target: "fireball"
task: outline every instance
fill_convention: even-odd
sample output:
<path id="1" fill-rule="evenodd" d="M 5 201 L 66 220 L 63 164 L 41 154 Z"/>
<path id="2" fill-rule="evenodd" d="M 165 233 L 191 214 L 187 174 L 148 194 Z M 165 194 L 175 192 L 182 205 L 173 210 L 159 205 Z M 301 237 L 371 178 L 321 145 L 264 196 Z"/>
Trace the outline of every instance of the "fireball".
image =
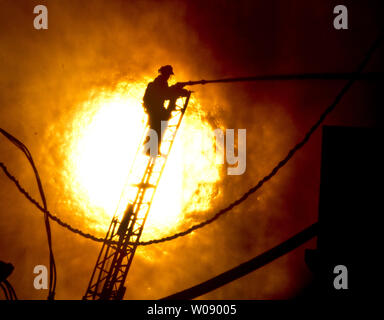
<path id="1" fill-rule="evenodd" d="M 141 104 L 147 81 L 139 83 L 124 82 L 119 83 L 114 89 L 100 90 L 90 93 L 90 99 L 79 107 L 72 124 L 71 140 L 68 147 L 65 165 L 67 184 L 79 205 L 94 224 L 88 227 L 100 231 L 106 231 L 112 217 L 123 213 L 128 201 L 134 197 L 130 185 L 132 178 L 141 174 L 137 164 L 145 164 L 145 155 L 139 152 L 146 129 L 147 116 Z M 179 224 L 188 212 L 203 212 L 209 209 L 215 185 L 220 179 L 220 165 L 216 163 L 214 129 L 205 121 L 203 108 L 196 99 L 192 97 L 176 137 L 155 194 L 144 230 L 143 239 L 147 239 L 165 235 Z"/>

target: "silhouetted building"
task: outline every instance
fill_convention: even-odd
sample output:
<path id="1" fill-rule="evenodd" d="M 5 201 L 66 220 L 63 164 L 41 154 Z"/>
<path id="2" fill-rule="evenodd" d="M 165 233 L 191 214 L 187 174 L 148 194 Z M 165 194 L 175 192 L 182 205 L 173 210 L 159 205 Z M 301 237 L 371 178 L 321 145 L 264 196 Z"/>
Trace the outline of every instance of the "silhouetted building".
<path id="1" fill-rule="evenodd" d="M 379 220 L 382 211 L 379 194 L 380 185 L 379 172 L 381 172 L 379 129 L 369 128 L 324 126 L 323 131 L 320 192 L 319 211 L 319 230 L 317 246 L 317 250 L 306 250 L 306 263 L 314 275 L 314 282 L 310 290 L 302 293 L 313 297 L 324 298 L 361 298 L 370 296 L 378 285 L 377 280 L 381 274 L 379 250 L 381 231 Z M 339 287 L 343 281 L 340 275 L 344 272 L 345 277 L 344 288 Z"/>

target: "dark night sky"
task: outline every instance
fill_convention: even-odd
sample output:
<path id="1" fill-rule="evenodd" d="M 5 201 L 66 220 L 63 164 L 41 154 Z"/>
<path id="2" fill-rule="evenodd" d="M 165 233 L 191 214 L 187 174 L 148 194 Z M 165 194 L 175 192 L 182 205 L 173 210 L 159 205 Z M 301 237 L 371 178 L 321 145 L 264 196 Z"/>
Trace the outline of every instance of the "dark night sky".
<path id="1" fill-rule="evenodd" d="M 68 128 L 66 123 L 75 113 L 77 103 L 85 101 L 91 88 L 113 88 L 112 84 L 127 78 L 140 81 L 146 76 L 154 76 L 159 65 L 170 63 L 174 65 L 177 80 L 181 81 L 270 74 L 317 72 L 353 72 L 383 27 L 383 13 L 381 1 L 305 1 L 301 0 L 237 1 L 220 0 L 166 1 L 65 1 L 52 3 L 48 1 L 14 1 L 0 0 L 0 126 L 14 134 L 30 148 L 41 171 L 51 209 L 65 220 L 85 229 L 81 211 L 74 216 L 59 203 L 61 182 L 60 158 L 59 141 Z M 311 140 L 277 176 L 244 204 L 212 225 L 189 237 L 148 249 L 147 254 L 155 258 L 156 263 L 137 254 L 125 299 L 157 299 L 196 284 L 239 264 L 282 241 L 315 221 L 317 217 L 320 169 L 321 133 L 319 129 Z M 212 202 L 212 207 L 202 216 L 191 215 L 177 227 L 183 229 L 210 216 L 213 212 L 239 197 L 269 171 L 307 131 L 344 85 L 344 81 L 275 82 L 226 84 L 193 88 L 212 126 L 219 123 L 226 128 L 247 128 L 247 172 L 242 176 L 225 177 L 218 185 L 222 196 Z M 45 299 L 45 293 L 33 290 L 33 265 L 47 263 L 47 251 L 42 215 L 22 197 L 4 175 L 0 173 L 0 259 L 14 263 L 16 268 L 10 280 L 22 299 Z M 202 297 L 209 299 L 267 299 L 293 297 L 312 277 L 303 262 L 304 249 L 316 245 L 314 241 L 257 272 Z M 58 268 L 57 299 L 80 299 L 86 287 L 100 246 L 74 235 L 52 223 Z M 382 110 L 382 82 L 359 81 L 354 86 L 324 123 L 330 125 L 361 126 L 380 126 Z M 2 139 L 0 143 L 0 158 L 23 183 L 26 188 L 35 191 L 34 181 L 22 157 Z M 37 31 L 32 28 L 33 6 L 46 3 L 49 10 L 49 30 Z M 339 4 L 347 5 L 349 13 L 349 30 L 333 29 L 333 7 Z M 383 47 L 376 53 L 365 71 L 383 71 Z M 186 253 L 182 258 L 178 254 L 181 249 Z M 66 188 L 66 197 L 73 197 Z M 167 260 L 161 254 L 168 251 Z"/>

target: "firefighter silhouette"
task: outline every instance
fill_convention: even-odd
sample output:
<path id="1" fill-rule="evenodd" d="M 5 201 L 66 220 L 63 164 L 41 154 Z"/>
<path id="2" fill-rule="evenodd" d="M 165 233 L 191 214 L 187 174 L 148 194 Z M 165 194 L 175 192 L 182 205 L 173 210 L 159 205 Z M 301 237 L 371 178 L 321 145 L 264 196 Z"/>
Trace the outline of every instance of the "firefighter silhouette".
<path id="1" fill-rule="evenodd" d="M 158 143 L 158 153 L 160 154 L 159 150 L 161 142 L 161 122 L 170 120 L 171 112 L 175 110 L 176 106 L 176 100 L 180 97 L 184 97 L 188 95 L 188 90 L 183 89 L 181 85 L 176 84 L 172 86 L 168 86 L 168 81 L 171 75 L 174 75 L 173 68 L 169 65 L 165 65 L 158 70 L 159 74 L 153 81 L 148 84 L 143 99 L 144 109 L 148 115 L 149 127 L 157 133 Z M 167 108 L 164 102 L 169 101 Z M 148 136 L 146 142 L 150 139 Z M 149 149 L 147 153 L 149 155 Z"/>

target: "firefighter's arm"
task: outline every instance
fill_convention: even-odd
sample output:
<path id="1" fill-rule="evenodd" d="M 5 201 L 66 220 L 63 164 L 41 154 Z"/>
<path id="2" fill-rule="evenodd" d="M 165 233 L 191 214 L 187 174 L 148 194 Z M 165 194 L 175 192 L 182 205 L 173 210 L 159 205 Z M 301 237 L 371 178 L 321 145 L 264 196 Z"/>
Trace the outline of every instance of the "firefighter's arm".
<path id="1" fill-rule="evenodd" d="M 177 83 L 169 87 L 174 93 L 174 94 L 178 96 L 182 96 L 184 97 L 188 95 L 189 91 L 183 88 L 186 85 L 182 83 Z"/>

